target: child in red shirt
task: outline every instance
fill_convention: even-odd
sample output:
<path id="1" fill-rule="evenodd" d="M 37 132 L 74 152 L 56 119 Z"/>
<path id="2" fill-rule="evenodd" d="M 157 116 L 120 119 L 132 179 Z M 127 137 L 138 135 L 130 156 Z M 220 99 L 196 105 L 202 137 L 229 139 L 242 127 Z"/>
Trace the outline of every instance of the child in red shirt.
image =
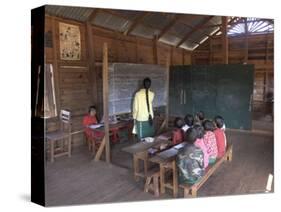
<path id="1" fill-rule="evenodd" d="M 184 124 L 184 122 L 182 118 L 178 117 L 174 119 L 174 125 L 176 129 L 173 130 L 172 141 L 173 145 L 179 144 L 179 143 L 183 142 L 184 138 L 184 130 L 183 132 L 182 128 Z"/>
<path id="2" fill-rule="evenodd" d="M 223 129 L 224 123 L 224 121 L 222 117 L 221 116 L 217 116 L 214 118 L 214 122 L 217 128 L 214 131 L 214 135 L 215 133 L 216 140 L 218 151 L 218 158 L 222 158 L 225 153 L 226 147 L 226 139 L 225 134 Z"/>
<path id="3" fill-rule="evenodd" d="M 99 131 L 96 131 L 89 128 L 90 125 L 97 124 L 98 122 L 96 116 L 96 107 L 94 106 L 90 106 L 89 109 L 88 114 L 84 116 L 83 121 L 83 125 L 85 128 L 85 133 L 88 138 L 91 137 L 101 137 L 105 134 Z"/>
<path id="4" fill-rule="evenodd" d="M 203 125 L 205 132 L 203 139 L 205 145 L 207 149 L 207 152 L 209 156 L 209 164 L 214 164 L 216 161 L 218 155 L 218 151 L 217 147 L 216 138 L 214 133 L 215 127 L 212 121 L 208 120 L 205 120 L 203 123 Z"/>

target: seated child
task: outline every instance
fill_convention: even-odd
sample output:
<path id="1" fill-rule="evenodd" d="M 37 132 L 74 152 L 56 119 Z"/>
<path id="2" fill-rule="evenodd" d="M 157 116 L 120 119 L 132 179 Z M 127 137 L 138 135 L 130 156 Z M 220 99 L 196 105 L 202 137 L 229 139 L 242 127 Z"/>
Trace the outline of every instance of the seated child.
<path id="1" fill-rule="evenodd" d="M 197 182 L 201 179 L 204 174 L 204 167 L 203 154 L 202 150 L 194 145 L 194 141 L 195 142 L 197 137 L 197 133 L 195 129 L 193 128 L 189 128 L 185 134 L 185 139 L 187 143 L 179 152 L 176 158 L 176 162 L 178 169 L 179 174 L 178 176 L 180 185 L 181 184 L 189 184 L 191 185 Z"/>
<path id="2" fill-rule="evenodd" d="M 205 145 L 207 149 L 207 152 L 209 156 L 209 165 L 215 163 L 218 153 L 217 145 L 216 140 L 215 134 L 214 133 L 215 127 L 212 121 L 208 120 L 205 120 L 203 123 L 203 125 L 205 132 L 203 139 Z"/>
<path id="3" fill-rule="evenodd" d="M 204 155 L 204 168 L 206 168 L 208 166 L 209 162 L 209 157 L 206 146 L 205 146 L 203 138 L 204 137 L 204 133 L 205 133 L 204 129 L 201 125 L 196 124 L 193 128 L 197 131 L 197 138 L 194 144 L 196 146 L 201 149 Z"/>
<path id="4" fill-rule="evenodd" d="M 185 121 L 184 127 L 183 125 L 182 129 L 185 133 L 189 128 L 193 126 L 194 119 L 192 115 L 188 114 L 184 117 L 184 123 Z"/>
<path id="5" fill-rule="evenodd" d="M 87 137 L 88 138 L 92 136 L 100 137 L 104 135 L 104 133 L 102 132 L 93 130 L 89 128 L 89 126 L 94 124 L 98 124 L 98 122 L 96 116 L 96 107 L 94 106 L 90 106 L 88 112 L 88 114 L 84 116 L 83 121 L 83 125 L 85 128 L 85 133 Z"/>
<path id="6" fill-rule="evenodd" d="M 224 122 L 223 118 L 220 116 L 216 116 L 214 119 L 215 124 L 217 128 L 214 131 L 214 132 L 216 139 L 217 146 L 218 152 L 218 158 L 222 158 L 225 153 L 226 147 L 226 139 L 224 131 L 222 128 L 223 128 Z"/>
<path id="7" fill-rule="evenodd" d="M 205 120 L 205 116 L 203 111 L 199 111 L 195 116 L 194 120 L 194 124 L 201 124 L 202 125 Z"/>
<path id="8" fill-rule="evenodd" d="M 174 123 L 175 129 L 173 131 L 172 139 L 172 143 L 175 145 L 180 143 L 183 142 L 184 138 L 184 133 L 182 129 L 182 128 L 184 124 L 184 122 L 182 118 L 178 117 L 176 119 L 175 117 Z"/>

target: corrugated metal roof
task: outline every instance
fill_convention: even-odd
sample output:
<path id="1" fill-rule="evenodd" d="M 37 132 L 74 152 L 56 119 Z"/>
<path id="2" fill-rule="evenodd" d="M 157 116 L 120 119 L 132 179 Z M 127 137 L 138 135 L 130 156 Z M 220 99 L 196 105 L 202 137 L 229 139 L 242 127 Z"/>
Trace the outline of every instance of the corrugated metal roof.
<path id="1" fill-rule="evenodd" d="M 78 21 L 83 22 L 87 21 L 87 20 L 94 9 L 93 8 L 79 7 L 62 6 L 50 5 L 46 5 L 45 9 L 46 13 L 52 15 L 64 18 L 72 19 Z"/>
<path id="2" fill-rule="evenodd" d="M 158 13 L 151 13 L 145 16 L 142 22 L 144 25 L 152 27 L 160 30 L 164 28 L 170 21 L 173 17 L 174 16 L 167 16 L 163 13 L 162 13 L 156 12 Z"/>
<path id="3" fill-rule="evenodd" d="M 208 16 L 205 15 L 180 14 L 157 12 L 151 12 L 145 16 L 144 16 L 130 33 L 130 34 L 150 39 L 154 38 L 155 35 L 159 35 L 161 31 L 171 24 L 176 16 L 180 17 L 168 30 L 159 40 L 160 41 L 175 46 L 192 30 L 202 23 Z M 145 13 L 145 11 L 124 10 L 110 9 L 99 9 L 92 23 L 93 24 L 115 31 L 124 32 L 128 30 L 141 14 Z M 96 10 L 95 8 L 79 7 L 68 6 L 46 5 L 46 13 L 51 15 L 83 22 L 87 21 L 91 15 Z M 180 46 L 181 48 L 190 49 L 194 49 L 200 43 L 206 40 L 207 37 L 213 32 L 218 29 L 218 26 L 214 27 L 213 25 L 221 24 L 221 16 L 217 16 L 212 18 L 209 22 L 205 24 L 205 27 L 195 31 Z M 234 17 L 229 17 L 230 19 Z"/>
<path id="4" fill-rule="evenodd" d="M 136 18 L 142 13 L 144 13 L 140 11 L 126 10 L 111 10 L 115 13 L 120 15 L 121 16 L 122 16 L 127 19 L 132 21 Z"/>
<path id="5" fill-rule="evenodd" d="M 192 30 L 191 28 L 180 22 L 178 22 L 174 24 L 169 31 L 171 33 L 176 35 L 177 36 L 182 38 L 188 33 Z"/>
<path id="6" fill-rule="evenodd" d="M 167 44 L 169 44 L 174 46 L 176 45 L 180 42 L 181 38 L 179 38 L 169 33 L 167 33 L 165 34 L 158 40 Z"/>
<path id="7" fill-rule="evenodd" d="M 145 37 L 146 38 L 150 39 L 154 38 L 155 35 L 159 34 L 160 31 L 159 30 L 144 26 L 145 25 L 139 24 L 139 26 L 138 24 L 130 34 L 137 36 Z"/>
<path id="8" fill-rule="evenodd" d="M 105 12 L 101 12 L 99 11 L 92 22 L 93 23 L 96 25 L 111 29 L 112 30 L 123 32 L 127 30 L 131 23 L 131 22 L 123 18 L 121 18 Z"/>

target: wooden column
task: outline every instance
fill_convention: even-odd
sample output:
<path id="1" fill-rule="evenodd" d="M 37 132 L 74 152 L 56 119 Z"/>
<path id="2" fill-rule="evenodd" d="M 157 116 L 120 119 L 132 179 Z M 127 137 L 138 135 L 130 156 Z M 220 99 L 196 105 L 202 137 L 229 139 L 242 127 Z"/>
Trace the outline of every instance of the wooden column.
<path id="1" fill-rule="evenodd" d="M 170 66 L 170 62 L 171 58 L 169 53 L 167 54 L 166 65 L 166 83 L 165 87 L 166 91 L 166 102 L 165 119 L 165 125 L 166 129 L 168 128 L 169 120 L 169 80 Z"/>
<path id="2" fill-rule="evenodd" d="M 247 64 L 248 62 L 248 29 L 247 22 L 247 18 L 244 18 L 245 28 L 245 36 L 244 40 L 245 44 L 244 55 L 244 64 Z"/>
<path id="3" fill-rule="evenodd" d="M 158 52 L 157 45 L 158 39 L 157 35 L 155 35 L 153 41 L 153 56 L 154 64 L 158 64 Z"/>
<path id="4" fill-rule="evenodd" d="M 109 117 L 108 98 L 109 93 L 108 88 L 108 48 L 107 43 L 104 43 L 103 48 L 103 75 L 102 73 L 103 81 L 103 108 L 104 120 L 105 138 L 104 136 L 105 142 L 106 161 L 106 162 L 110 163 L 110 152 L 109 133 Z"/>
<path id="5" fill-rule="evenodd" d="M 212 46 L 213 42 L 213 38 L 211 36 L 209 39 L 209 64 L 212 64 L 213 62 L 213 50 Z"/>
<path id="6" fill-rule="evenodd" d="M 59 80 L 60 78 L 58 60 L 58 52 L 56 52 L 60 50 L 58 49 L 58 45 L 57 41 L 59 40 L 59 37 L 56 37 L 57 33 L 56 23 L 54 17 L 52 17 L 51 21 L 52 27 L 52 31 L 53 49 L 53 59 L 54 75 L 55 89 L 57 109 L 56 114 L 60 114 L 57 112 L 61 110 L 60 97 L 60 89 L 59 84 L 60 86 Z"/>
<path id="7" fill-rule="evenodd" d="M 89 70 L 89 71 L 91 86 L 91 90 L 93 103 L 97 106 L 98 102 L 97 95 L 98 97 L 97 88 L 97 75 L 95 67 L 95 63 L 94 48 L 93 38 L 92 31 L 92 27 L 90 22 L 88 21 L 86 24 L 87 37 L 88 49 Z"/>
<path id="8" fill-rule="evenodd" d="M 228 64 L 228 53 L 229 55 L 228 48 L 228 41 L 227 32 L 228 20 L 227 22 L 228 17 L 226 16 L 222 16 L 222 54 L 223 62 L 224 64 Z"/>

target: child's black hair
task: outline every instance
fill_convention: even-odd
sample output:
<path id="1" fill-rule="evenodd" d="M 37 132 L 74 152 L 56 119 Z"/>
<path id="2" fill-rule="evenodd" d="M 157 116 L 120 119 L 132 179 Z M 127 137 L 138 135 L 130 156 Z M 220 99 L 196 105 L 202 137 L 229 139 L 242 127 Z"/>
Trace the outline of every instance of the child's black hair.
<path id="1" fill-rule="evenodd" d="M 196 141 L 197 137 L 197 132 L 194 128 L 190 128 L 186 131 L 185 136 L 185 141 L 189 143 L 190 144 L 192 144 Z"/>
<path id="2" fill-rule="evenodd" d="M 189 126 L 189 127 L 193 126 L 194 120 L 193 116 L 191 114 L 187 114 L 184 118 L 184 120 L 185 124 Z"/>
<path id="3" fill-rule="evenodd" d="M 217 128 L 222 128 L 224 124 L 224 119 L 220 116 L 219 115 L 215 117 L 214 120 L 215 123 Z"/>
<path id="4" fill-rule="evenodd" d="M 205 120 L 203 123 L 204 130 L 207 131 L 214 131 L 215 130 L 215 126 L 213 122 L 209 120 Z"/>
<path id="5" fill-rule="evenodd" d="M 199 124 L 196 124 L 192 127 L 196 130 L 197 134 L 197 138 L 201 139 L 202 138 L 204 137 L 205 132 L 203 126 Z"/>
<path id="6" fill-rule="evenodd" d="M 88 112 L 90 113 L 92 109 L 96 110 L 96 106 L 93 105 L 89 107 Z"/>
<path id="7" fill-rule="evenodd" d="M 183 119 L 180 117 L 176 117 L 174 121 L 174 126 L 177 128 L 182 128 L 184 124 L 184 123 Z"/>
<path id="8" fill-rule="evenodd" d="M 203 111 L 199 111 L 197 114 L 198 117 L 200 121 L 203 121 L 205 117 L 204 112 Z"/>

